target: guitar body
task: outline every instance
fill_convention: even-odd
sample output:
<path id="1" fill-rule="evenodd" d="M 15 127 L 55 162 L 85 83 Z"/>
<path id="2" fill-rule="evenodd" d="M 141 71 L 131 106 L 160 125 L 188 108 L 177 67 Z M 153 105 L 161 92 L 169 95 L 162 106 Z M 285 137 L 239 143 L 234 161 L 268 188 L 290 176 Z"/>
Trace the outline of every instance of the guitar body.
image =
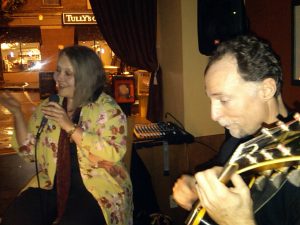
<path id="1" fill-rule="evenodd" d="M 205 215 L 204 216 L 200 222 L 200 225 L 217 225 L 207 214 Z"/>
<path id="2" fill-rule="evenodd" d="M 295 186 L 300 187 L 300 114 L 296 113 L 294 116 L 294 120 L 284 123 L 280 121 L 277 123 L 277 127 L 271 129 L 263 128 L 260 134 L 247 142 L 240 144 L 224 167 L 224 168 L 218 179 L 222 183 L 226 184 L 234 173 L 248 175 L 246 176 L 251 179 L 249 186 L 250 189 L 254 184 L 255 189 L 259 191 L 264 190 L 268 190 L 267 192 L 259 194 L 256 198 L 253 195 L 256 204 L 254 208 L 255 213 L 264 204 L 272 198 L 279 189 L 283 186 L 284 182 L 288 181 Z M 216 225 L 216 223 L 206 215 L 206 211 L 201 205 L 198 200 L 185 222 L 188 225 Z"/>

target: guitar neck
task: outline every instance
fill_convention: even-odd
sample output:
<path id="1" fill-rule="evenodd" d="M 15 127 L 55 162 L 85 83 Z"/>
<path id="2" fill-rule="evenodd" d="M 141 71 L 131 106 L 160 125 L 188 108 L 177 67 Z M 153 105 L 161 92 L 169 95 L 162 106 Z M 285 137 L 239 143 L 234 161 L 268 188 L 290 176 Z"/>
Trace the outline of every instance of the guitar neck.
<path id="1" fill-rule="evenodd" d="M 232 164 L 226 164 L 218 179 L 223 183 L 225 184 L 229 181 L 231 177 L 239 168 L 238 164 L 234 163 Z"/>

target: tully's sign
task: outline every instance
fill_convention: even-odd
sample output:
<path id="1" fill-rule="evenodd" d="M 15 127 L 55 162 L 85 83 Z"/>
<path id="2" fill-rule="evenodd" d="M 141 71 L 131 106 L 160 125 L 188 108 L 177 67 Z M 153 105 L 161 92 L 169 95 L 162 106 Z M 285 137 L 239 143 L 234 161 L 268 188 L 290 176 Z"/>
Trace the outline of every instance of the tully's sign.
<path id="1" fill-rule="evenodd" d="M 63 24 L 95 24 L 97 23 L 95 17 L 93 13 L 63 13 Z"/>

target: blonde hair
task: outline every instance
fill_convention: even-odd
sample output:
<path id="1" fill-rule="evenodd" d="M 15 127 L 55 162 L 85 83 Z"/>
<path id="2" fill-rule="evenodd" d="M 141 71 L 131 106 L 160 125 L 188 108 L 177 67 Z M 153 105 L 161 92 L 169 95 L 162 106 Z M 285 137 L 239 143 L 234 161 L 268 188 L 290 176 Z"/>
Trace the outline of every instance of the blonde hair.
<path id="1" fill-rule="evenodd" d="M 83 106 L 87 104 L 95 101 L 99 97 L 103 90 L 105 83 L 106 79 L 104 70 L 103 65 L 101 61 L 95 52 L 91 49 L 87 47 L 78 45 L 67 47 L 60 51 L 59 56 L 65 55 L 69 59 L 74 71 L 75 83 L 75 89 L 73 101 L 73 107 L 75 108 Z"/>

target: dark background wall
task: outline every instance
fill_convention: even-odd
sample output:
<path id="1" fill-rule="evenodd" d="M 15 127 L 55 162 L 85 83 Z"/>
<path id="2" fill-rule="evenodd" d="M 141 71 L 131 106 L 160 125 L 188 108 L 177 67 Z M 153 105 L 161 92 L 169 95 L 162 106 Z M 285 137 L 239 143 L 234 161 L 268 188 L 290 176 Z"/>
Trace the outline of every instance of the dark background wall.
<path id="1" fill-rule="evenodd" d="M 292 52 L 291 54 L 292 46 L 292 28 L 291 21 L 292 11 L 291 0 L 245 0 L 246 8 L 249 19 L 250 25 L 250 29 L 258 35 L 270 41 L 273 47 L 281 59 L 283 70 L 284 76 L 283 97 L 287 105 L 294 108 L 298 111 L 300 111 L 300 86 L 296 86 L 291 84 L 292 78 Z"/>

